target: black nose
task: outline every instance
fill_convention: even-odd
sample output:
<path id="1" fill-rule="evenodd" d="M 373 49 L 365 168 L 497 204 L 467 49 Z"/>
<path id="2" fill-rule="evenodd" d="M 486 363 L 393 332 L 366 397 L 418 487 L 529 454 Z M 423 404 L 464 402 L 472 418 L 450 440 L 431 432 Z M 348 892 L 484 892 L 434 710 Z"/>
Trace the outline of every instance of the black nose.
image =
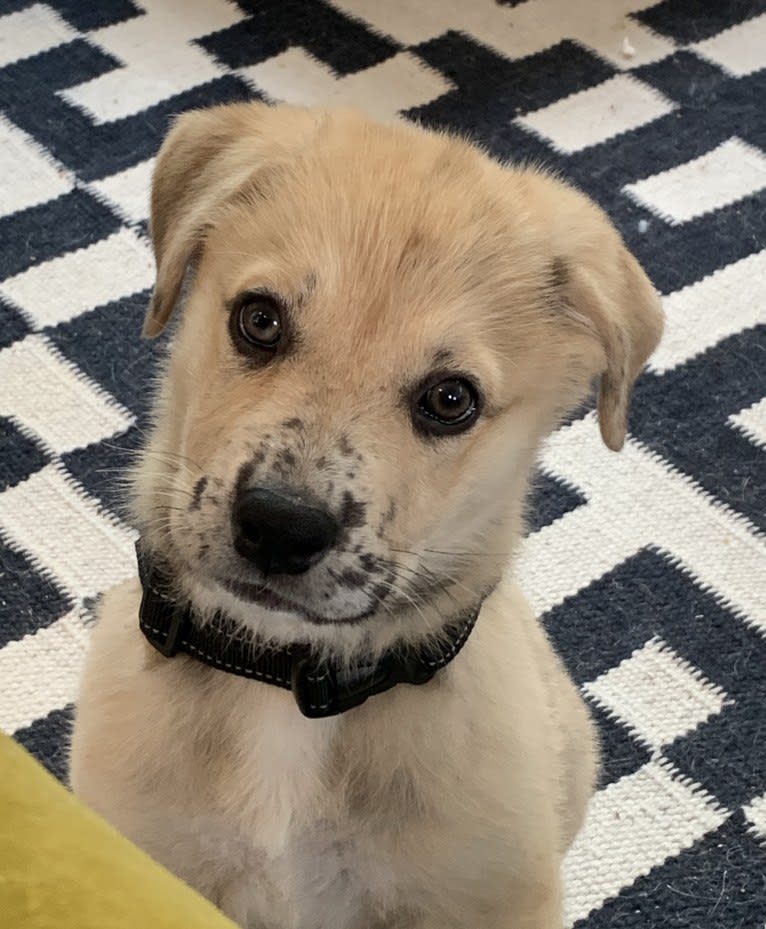
<path id="1" fill-rule="evenodd" d="M 238 553 L 250 561 L 266 574 L 301 574 L 319 561 L 336 540 L 339 527 L 335 519 L 328 513 L 318 507 L 307 505 L 292 497 L 270 490 L 257 488 L 242 492 L 235 501 L 233 509 L 233 520 L 235 547 Z"/>

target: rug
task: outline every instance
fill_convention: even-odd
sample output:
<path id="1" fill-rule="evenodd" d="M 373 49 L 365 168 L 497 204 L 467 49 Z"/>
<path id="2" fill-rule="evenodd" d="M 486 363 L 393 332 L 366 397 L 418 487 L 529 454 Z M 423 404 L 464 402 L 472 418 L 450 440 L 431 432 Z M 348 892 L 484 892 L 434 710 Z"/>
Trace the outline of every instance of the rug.
<path id="1" fill-rule="evenodd" d="M 766 193 L 766 0 L 613 0 L 471 0 L 326 0 L 99 0 L 1 0 L 0 17 L 0 724 L 61 778 L 65 776 L 67 737 L 93 601 L 106 587 L 134 574 L 133 533 L 121 510 L 118 476 L 145 425 L 145 391 L 156 361 L 156 347 L 137 338 L 154 271 L 147 231 L 147 191 L 154 155 L 172 115 L 191 107 L 247 98 L 356 105 L 386 119 L 395 115 L 469 134 L 499 157 L 532 160 L 560 170 L 606 208 L 663 295 L 668 332 L 636 391 L 629 442 L 620 456 L 604 450 L 588 409 L 556 433 L 545 449 L 520 567 L 521 581 L 599 721 L 605 770 L 585 828 L 567 860 L 567 927 L 642 929 L 659 926 L 749 929 L 766 923 Z"/>

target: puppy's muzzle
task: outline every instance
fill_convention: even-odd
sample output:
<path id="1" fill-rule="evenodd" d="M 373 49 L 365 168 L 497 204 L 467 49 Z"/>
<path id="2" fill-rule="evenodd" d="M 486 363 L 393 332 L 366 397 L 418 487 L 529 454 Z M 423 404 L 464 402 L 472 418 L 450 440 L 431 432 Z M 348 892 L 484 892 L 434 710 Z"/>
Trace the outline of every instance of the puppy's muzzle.
<path id="1" fill-rule="evenodd" d="M 232 512 L 235 547 L 238 553 L 257 567 L 264 575 L 285 574 L 294 575 L 304 573 L 321 559 L 334 544 L 339 534 L 339 524 L 332 515 L 319 507 L 308 505 L 292 496 L 265 488 L 255 488 L 241 492 L 235 500 Z"/>

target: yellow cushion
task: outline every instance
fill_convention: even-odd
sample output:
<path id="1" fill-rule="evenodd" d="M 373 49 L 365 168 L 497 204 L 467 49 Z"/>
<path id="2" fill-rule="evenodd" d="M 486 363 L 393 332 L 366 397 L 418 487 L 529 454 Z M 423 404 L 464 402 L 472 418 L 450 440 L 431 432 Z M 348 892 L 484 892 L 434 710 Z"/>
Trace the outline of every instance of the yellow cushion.
<path id="1" fill-rule="evenodd" d="M 143 853 L 69 793 L 18 745 L 0 732 L 0 925 L 14 929 L 180 929 L 234 929 L 234 925 L 209 903 Z"/>

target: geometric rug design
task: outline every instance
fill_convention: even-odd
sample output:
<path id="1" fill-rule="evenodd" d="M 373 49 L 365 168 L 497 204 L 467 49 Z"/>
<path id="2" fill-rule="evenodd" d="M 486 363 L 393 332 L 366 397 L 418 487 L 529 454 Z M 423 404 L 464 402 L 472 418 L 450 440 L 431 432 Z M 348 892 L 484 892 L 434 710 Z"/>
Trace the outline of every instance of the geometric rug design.
<path id="1" fill-rule="evenodd" d="M 766 0 L 713 4 L 697 0 L 554 0 L 388 3 L 372 0 L 102 0 L 0 1 L 0 725 L 64 779 L 71 712 L 94 600 L 105 588 L 134 573 L 133 533 L 120 504 L 119 475 L 145 428 L 146 392 L 159 351 L 138 336 L 154 272 L 147 234 L 148 188 L 154 155 L 173 115 L 192 107 L 242 99 L 352 105 L 384 118 L 396 116 L 467 133 L 503 159 L 533 160 L 557 169 L 605 207 L 663 296 L 668 331 L 635 393 L 629 442 L 620 456 L 604 449 L 589 408 L 557 431 L 543 453 L 519 570 L 524 587 L 594 712 L 604 745 L 604 773 L 585 828 L 566 861 L 568 927 L 640 929 L 661 926 L 749 929 L 766 925 L 766 164 Z"/>

